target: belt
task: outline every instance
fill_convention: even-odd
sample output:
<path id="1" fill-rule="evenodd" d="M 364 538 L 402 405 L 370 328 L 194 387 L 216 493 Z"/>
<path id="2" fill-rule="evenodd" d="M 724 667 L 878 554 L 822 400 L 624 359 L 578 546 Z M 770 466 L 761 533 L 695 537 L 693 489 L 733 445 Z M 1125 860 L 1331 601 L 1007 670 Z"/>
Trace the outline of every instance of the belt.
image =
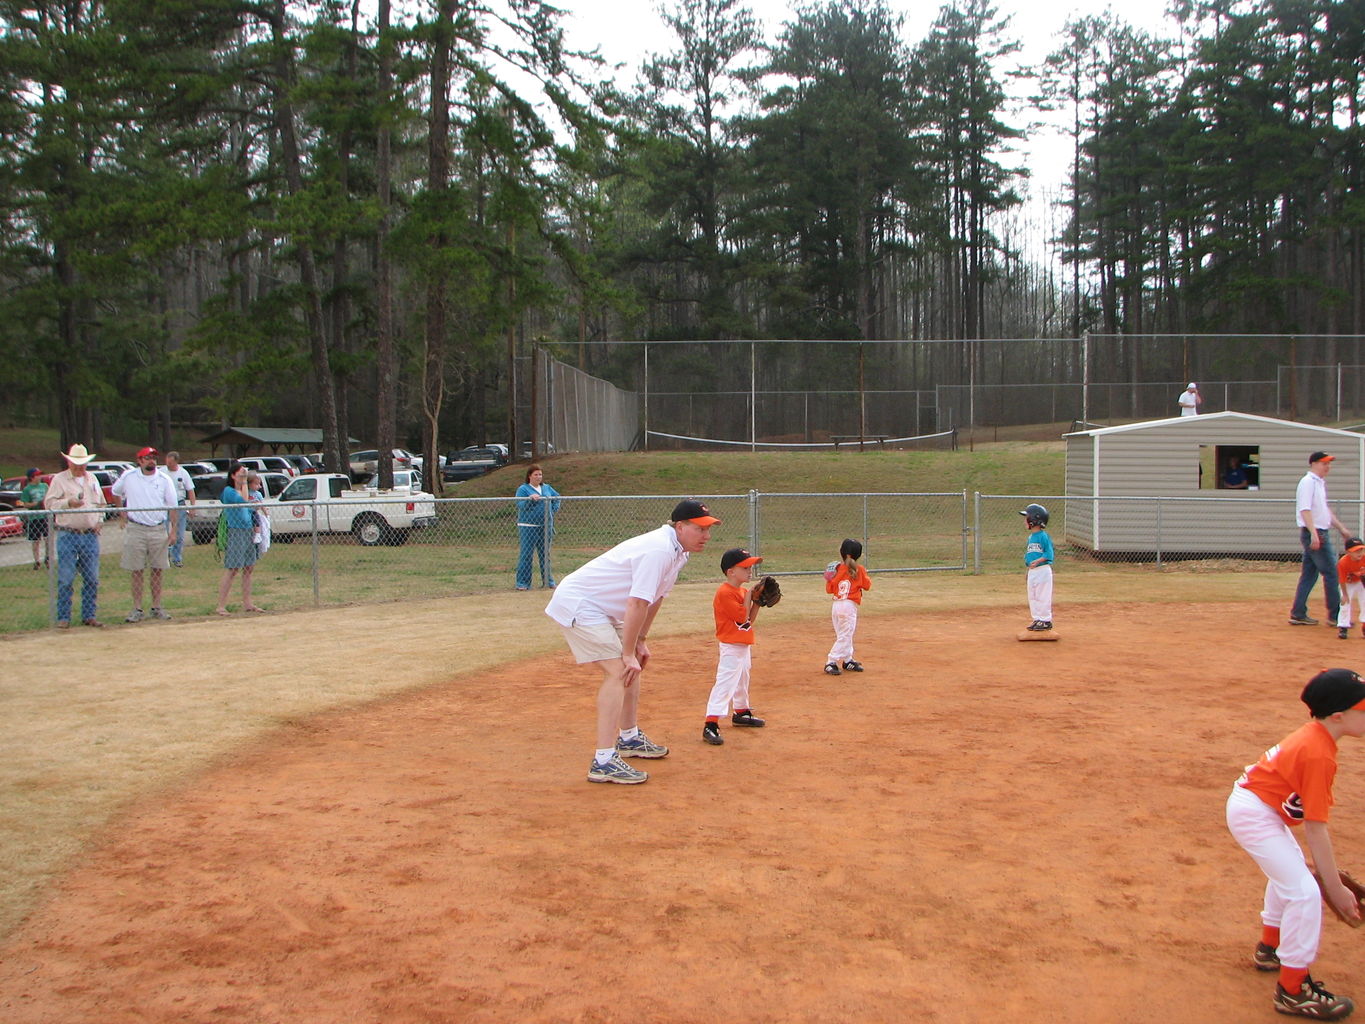
<path id="1" fill-rule="evenodd" d="M 59 531 L 77 534 L 92 534 L 98 532 L 95 528 L 80 529 L 67 527 L 58 527 Z"/>

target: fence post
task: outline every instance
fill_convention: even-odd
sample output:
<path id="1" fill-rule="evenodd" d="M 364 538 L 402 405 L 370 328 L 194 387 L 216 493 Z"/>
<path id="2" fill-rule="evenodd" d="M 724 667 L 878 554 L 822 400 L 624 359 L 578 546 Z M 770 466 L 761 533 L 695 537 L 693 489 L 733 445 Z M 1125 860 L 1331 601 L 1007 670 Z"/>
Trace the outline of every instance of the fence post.
<path id="1" fill-rule="evenodd" d="M 865 492 L 862 496 L 862 528 L 861 539 L 865 548 L 868 542 L 869 530 L 868 497 Z"/>
<path id="2" fill-rule="evenodd" d="M 320 607 L 320 568 L 318 518 L 318 504 L 315 499 L 312 506 L 312 518 L 311 549 L 312 563 L 312 583 L 314 602 L 315 607 Z"/>
<path id="3" fill-rule="evenodd" d="M 755 552 L 762 552 L 759 534 L 759 492 L 751 488 L 748 493 L 749 501 L 749 550 Z"/>
<path id="4" fill-rule="evenodd" d="M 973 527 L 973 575 L 981 574 L 981 492 L 974 492 Z M 964 488 L 964 518 L 966 515 L 966 492 Z"/>
<path id="5" fill-rule="evenodd" d="M 1162 568 L 1162 527 L 1163 523 L 1162 516 L 1163 506 L 1161 498 L 1157 496 L 1156 503 L 1156 564 L 1158 568 Z"/>

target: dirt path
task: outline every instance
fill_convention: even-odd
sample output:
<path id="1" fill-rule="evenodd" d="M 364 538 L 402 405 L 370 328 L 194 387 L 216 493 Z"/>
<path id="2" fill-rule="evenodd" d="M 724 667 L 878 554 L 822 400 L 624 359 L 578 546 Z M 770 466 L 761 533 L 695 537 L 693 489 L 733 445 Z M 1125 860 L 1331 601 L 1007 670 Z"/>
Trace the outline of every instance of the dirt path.
<path id="1" fill-rule="evenodd" d="M 755 701 L 770 728 L 726 731 L 724 748 L 704 747 L 698 736 L 715 653 L 707 637 L 665 638 L 646 682 L 644 725 L 674 750 L 643 787 L 589 786 L 591 675 L 555 655 L 378 705 L 308 719 L 233 757 L 180 793 L 135 807 L 0 951 L 0 1017 L 9 1024 L 225 1022 L 229 1024 L 516 1022 L 1270 1021 L 1272 980 L 1249 967 L 1262 883 L 1222 826 L 1222 799 L 1241 767 L 1303 718 L 1296 694 L 1311 673 L 1328 664 L 1360 665 L 1365 643 L 1340 643 L 1328 629 L 1267 628 L 1282 617 L 1282 603 L 1084 607 L 1061 620 L 1060 643 L 1018 643 L 995 610 L 863 619 L 857 648 L 869 671 L 832 680 L 819 673 L 825 636 L 770 618 L 756 650 Z M 1365 865 L 1365 746 L 1345 742 L 1338 788 L 1337 854 L 1344 865 Z M 1357 935 L 1329 923 L 1317 972 L 1335 991 L 1365 996 Z"/>

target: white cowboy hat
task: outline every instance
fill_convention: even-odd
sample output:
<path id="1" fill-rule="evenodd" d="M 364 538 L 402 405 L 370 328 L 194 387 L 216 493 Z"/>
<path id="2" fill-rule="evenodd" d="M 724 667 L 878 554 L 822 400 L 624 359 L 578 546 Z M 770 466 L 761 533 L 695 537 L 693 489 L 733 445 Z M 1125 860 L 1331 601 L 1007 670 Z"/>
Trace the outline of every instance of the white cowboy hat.
<path id="1" fill-rule="evenodd" d="M 62 454 L 63 456 L 70 464 L 82 466 L 95 458 L 94 454 L 88 452 L 84 445 L 80 444 L 73 444 L 68 452 Z"/>

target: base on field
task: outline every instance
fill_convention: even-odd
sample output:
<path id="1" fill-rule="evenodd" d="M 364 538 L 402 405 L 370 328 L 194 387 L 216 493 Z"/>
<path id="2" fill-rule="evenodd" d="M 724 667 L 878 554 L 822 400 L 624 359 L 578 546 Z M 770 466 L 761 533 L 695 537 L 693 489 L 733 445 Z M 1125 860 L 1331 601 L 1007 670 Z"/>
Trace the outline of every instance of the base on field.
<path id="1" fill-rule="evenodd" d="M 1055 630 L 1035 631 L 1024 630 L 1017 634 L 1018 641 L 1058 641 L 1060 638 Z"/>

